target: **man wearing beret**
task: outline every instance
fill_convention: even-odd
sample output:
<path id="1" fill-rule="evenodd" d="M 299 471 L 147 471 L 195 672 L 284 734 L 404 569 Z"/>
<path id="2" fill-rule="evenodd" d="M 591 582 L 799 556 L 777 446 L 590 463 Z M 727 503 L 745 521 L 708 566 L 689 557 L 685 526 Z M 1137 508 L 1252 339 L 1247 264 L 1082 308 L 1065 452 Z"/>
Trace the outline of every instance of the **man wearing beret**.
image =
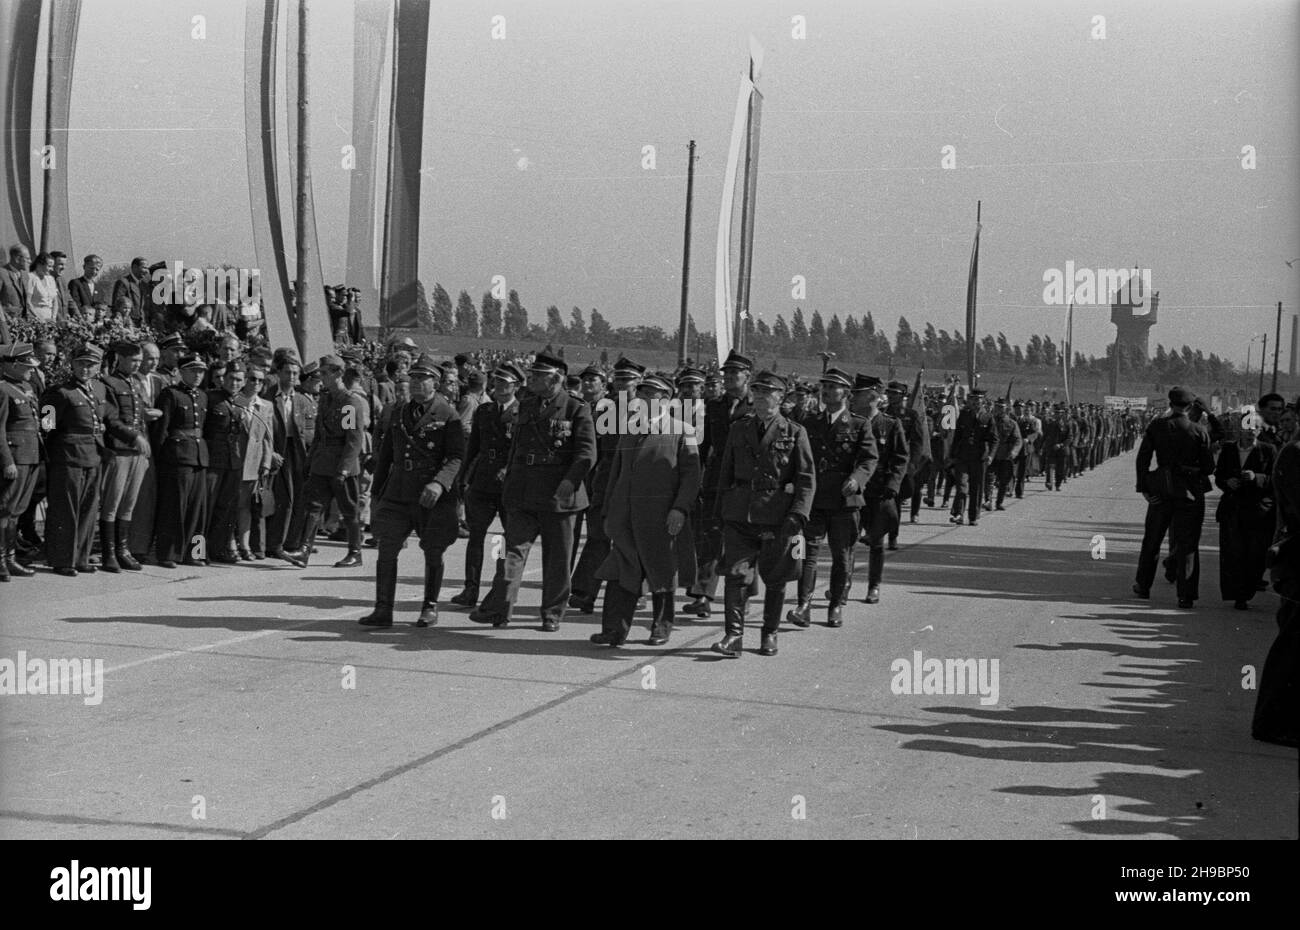
<path id="1" fill-rule="evenodd" d="M 105 458 L 100 512 L 101 568 L 108 572 L 141 570 L 141 564 L 131 555 L 130 546 L 132 520 L 137 499 L 146 476 L 149 459 L 149 445 L 126 442 L 109 432 L 105 441 L 109 455 Z M 151 405 L 135 375 L 142 357 L 141 346 L 128 342 L 120 342 L 111 347 L 115 362 L 112 371 L 100 377 L 108 397 L 114 406 L 116 418 L 138 436 L 146 436 Z"/>
<path id="2" fill-rule="evenodd" d="M 684 612 L 702 618 L 710 616 L 712 602 L 716 597 L 724 535 L 723 522 L 719 515 L 719 479 L 723 454 L 731 426 L 752 412 L 753 406 L 749 391 L 749 379 L 754 365 L 750 359 L 732 350 L 722 366 L 723 394 L 710 401 L 706 400 L 704 433 L 699 452 L 704 465 L 701 500 L 701 518 L 695 526 L 698 567 L 696 586 L 689 592 L 695 600 L 684 608 Z"/>
<path id="3" fill-rule="evenodd" d="M 847 599 L 848 583 L 852 568 L 852 552 L 858 536 L 860 513 L 865 501 L 862 495 L 876 469 L 877 461 L 876 441 L 869 420 L 851 413 L 847 403 L 854 381 L 848 373 L 837 368 L 828 368 L 821 377 L 821 392 L 825 410 L 806 418 L 802 425 L 807 433 L 812 458 L 816 465 L 816 490 L 806 531 L 806 546 L 798 586 L 798 605 L 786 618 L 797 626 L 806 627 L 811 623 L 810 611 L 816 582 L 818 556 L 822 541 L 829 537 L 832 560 L 827 626 L 841 627 L 843 605 Z"/>
<path id="4" fill-rule="evenodd" d="M 879 378 L 868 375 L 859 375 L 854 379 L 853 412 L 865 418 L 870 425 L 876 441 L 877 465 L 863 491 L 862 532 L 868 547 L 868 592 L 865 599 L 866 604 L 878 604 L 884 563 L 884 547 L 887 538 L 897 533 L 900 520 L 899 493 L 908 465 L 908 447 L 902 424 L 880 409 L 883 384 Z"/>
<path id="5" fill-rule="evenodd" d="M 4 466 L 0 479 L 0 582 L 8 582 L 11 576 L 30 577 L 35 573 L 15 560 L 18 518 L 26 511 L 36 485 L 37 471 L 43 453 L 40 437 L 40 418 L 37 398 L 28 385 L 36 365 L 31 344 L 20 343 L 0 346 L 0 465 Z"/>
<path id="6" fill-rule="evenodd" d="M 452 490 L 463 462 L 465 438 L 456 412 L 438 390 L 439 380 L 456 375 L 438 367 L 431 357 L 423 354 L 409 369 L 411 400 L 400 405 L 394 413 L 392 427 L 386 431 L 377 450 L 374 477 L 376 508 L 372 527 L 379 547 L 374 611 L 359 621 L 364 626 L 385 627 L 392 626 L 399 554 L 412 530 L 416 531 L 424 557 L 424 597 L 416 627 L 427 627 L 438 623 L 437 605 L 443 576 L 445 550 L 457 537 L 456 503 Z"/>
<path id="7" fill-rule="evenodd" d="M 331 501 L 336 502 L 346 529 L 347 556 L 335 563 L 335 567 L 353 567 L 362 565 L 361 547 L 362 537 L 359 515 L 361 462 L 369 419 L 369 402 L 364 394 L 350 390 L 344 385 L 344 362 L 339 356 L 330 354 L 321 358 L 319 368 L 323 381 L 312 444 L 308 453 L 308 476 L 304 491 L 307 507 L 301 538 L 301 547 L 295 551 L 285 550 L 284 558 L 299 568 L 307 568 L 317 530 Z"/>
<path id="8" fill-rule="evenodd" d="M 997 444 L 997 438 L 990 417 L 980 410 L 986 393 L 983 388 L 974 388 L 967 395 L 966 406 L 958 416 L 953 438 L 950 465 L 957 479 L 957 492 L 954 498 L 950 521 L 959 525 L 964 523 L 963 509 L 967 510 L 971 527 L 977 525 L 981 510 L 985 472 L 992 460 Z"/>
<path id="9" fill-rule="evenodd" d="M 627 638 L 643 586 L 651 592 L 653 618 L 648 645 L 666 645 L 671 635 L 674 619 L 674 596 L 681 567 L 694 573 L 694 551 L 687 531 L 688 515 L 698 497 L 700 474 L 697 438 L 693 426 L 676 416 L 672 406 L 673 386 L 667 376 L 652 373 L 638 379 L 635 405 L 627 433 L 618 435 L 608 475 L 603 519 L 610 543 L 608 555 L 597 571 L 608 583 L 602 609 L 602 632 L 591 637 L 593 643 L 620 647 Z"/>
<path id="10" fill-rule="evenodd" d="M 794 559 L 793 538 L 802 534 L 810 515 L 815 493 L 815 465 L 804 428 L 778 413 L 788 385 L 780 376 L 764 371 L 752 381 L 753 412 L 730 425 L 718 472 L 718 515 L 725 525 L 720 570 L 726 577 L 724 590 L 725 636 L 711 648 L 728 659 L 742 656 L 744 621 L 749 589 L 758 575 L 765 584 L 760 655 L 775 656 L 778 650 L 777 636 L 785 594 L 787 562 L 791 577 L 798 578 L 801 567 Z"/>
<path id="11" fill-rule="evenodd" d="M 611 542 L 605 531 L 605 497 L 615 451 L 621 438 L 617 429 L 609 429 L 610 423 L 616 423 L 619 409 L 628 410 L 646 367 L 621 356 L 615 364 L 613 374 L 613 397 L 603 397 L 603 376 L 600 376 L 601 389 L 599 396 L 593 393 L 594 402 L 587 400 L 595 424 L 600 431 L 596 439 L 597 460 L 587 484 L 591 504 L 585 514 L 586 540 L 572 575 L 569 605 L 584 614 L 592 613 L 601 585 L 597 570 L 609 555 Z M 585 371 L 584 386 L 592 379 Z"/>
<path id="12" fill-rule="evenodd" d="M 47 433 L 48 470 L 47 553 L 55 573 L 73 578 L 78 572 L 91 573 L 95 571 L 89 560 L 99 507 L 101 471 L 106 432 L 144 454 L 148 447 L 144 435 L 119 421 L 102 382 L 95 378 L 104 357 L 101 349 L 90 344 L 71 358 L 72 378 L 68 383 L 48 389 L 40 400 Z"/>
<path id="13" fill-rule="evenodd" d="M 596 461 L 595 438 L 591 412 L 585 403 L 568 395 L 564 388 L 568 365 L 561 359 L 539 352 L 529 370 L 528 395 L 520 403 L 503 492 L 503 505 L 509 513 L 505 535 L 506 553 L 504 571 L 479 608 L 471 614 L 471 620 L 503 627 L 510 621 L 530 549 L 540 533 L 542 544 L 543 570 L 541 614 L 543 632 L 558 632 L 570 591 L 570 570 L 575 514 L 589 505 L 583 482 Z"/>
<path id="14" fill-rule="evenodd" d="M 180 560 L 189 565 L 207 565 L 206 544 L 203 540 L 207 524 L 207 479 L 208 450 L 203 430 L 207 414 L 207 393 L 198 387 L 206 371 L 206 364 L 194 355 L 183 355 L 178 360 L 178 383 L 167 386 L 159 395 L 158 405 L 161 414 L 152 427 L 154 457 L 158 469 L 155 525 L 158 565 L 173 570 Z"/>
<path id="15" fill-rule="evenodd" d="M 1199 542 L 1205 511 L 1205 494 L 1210 488 L 1210 478 L 1214 470 L 1210 436 L 1206 428 L 1188 419 L 1188 410 L 1196 396 L 1187 388 L 1175 387 L 1168 393 L 1170 415 L 1153 420 L 1146 430 L 1136 458 L 1137 492 L 1143 494 L 1148 503 L 1144 533 L 1133 591 L 1139 598 L 1149 598 L 1163 538 L 1168 531 L 1171 550 L 1169 560 L 1174 570 L 1179 608 L 1192 609 L 1199 592 Z M 1153 454 L 1158 467 L 1153 472 L 1150 467 Z"/>
<path id="16" fill-rule="evenodd" d="M 450 600 L 459 606 L 474 607 L 478 602 L 486 533 L 493 521 L 499 518 L 504 529 L 508 518 L 501 499 L 519 405 L 516 394 L 525 381 L 522 371 L 512 362 L 503 362 L 492 374 L 491 385 L 492 399 L 476 408 L 465 456 L 465 506 L 469 535 L 467 540 L 464 590 Z M 504 559 L 497 555 L 495 577 L 501 577 L 504 570 Z"/>

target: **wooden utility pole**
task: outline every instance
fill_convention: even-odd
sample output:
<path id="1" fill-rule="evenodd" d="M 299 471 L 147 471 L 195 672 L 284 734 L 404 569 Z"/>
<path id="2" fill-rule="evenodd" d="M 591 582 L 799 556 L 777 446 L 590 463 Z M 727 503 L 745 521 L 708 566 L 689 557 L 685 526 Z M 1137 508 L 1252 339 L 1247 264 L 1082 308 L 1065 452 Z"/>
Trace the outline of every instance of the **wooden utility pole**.
<path id="1" fill-rule="evenodd" d="M 301 358 L 306 358 L 307 342 L 308 291 L 309 287 L 307 234 L 308 214 L 308 192 L 310 188 L 308 81 L 309 44 L 308 21 L 308 0 L 299 0 L 298 34 L 298 100 L 297 153 L 296 229 L 295 338 Z"/>
<path id="2" fill-rule="evenodd" d="M 1259 383 L 1259 395 L 1263 395 L 1263 386 L 1264 380 L 1265 364 L 1267 357 L 1267 333 L 1263 333 L 1263 344 L 1260 362 Z"/>
<path id="3" fill-rule="evenodd" d="M 696 160 L 695 150 L 696 142 L 692 139 L 689 143 L 687 187 L 680 308 L 680 321 L 678 347 L 678 367 L 684 367 L 687 356 L 687 335 L 689 319 L 688 300 L 692 215 L 694 165 Z"/>
<path id="4" fill-rule="evenodd" d="M 1279 301 L 1277 305 L 1277 310 L 1273 367 L 1271 385 L 1271 391 L 1277 392 L 1278 365 L 1278 355 L 1280 343 L 1280 331 L 1282 311 L 1282 303 Z"/>

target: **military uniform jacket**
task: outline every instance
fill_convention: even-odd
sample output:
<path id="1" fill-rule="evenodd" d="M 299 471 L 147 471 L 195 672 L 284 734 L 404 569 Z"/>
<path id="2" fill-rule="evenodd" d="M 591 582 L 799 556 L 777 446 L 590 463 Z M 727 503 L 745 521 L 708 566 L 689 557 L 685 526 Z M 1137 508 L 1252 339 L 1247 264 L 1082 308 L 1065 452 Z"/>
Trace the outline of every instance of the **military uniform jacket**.
<path id="1" fill-rule="evenodd" d="M 349 477 L 359 475 L 361 470 L 361 457 L 364 451 L 369 419 L 369 401 L 365 395 L 340 388 L 336 391 L 322 390 L 317 410 L 315 433 L 309 452 L 309 474 L 332 476 L 344 475 Z"/>
<path id="2" fill-rule="evenodd" d="M 207 444 L 203 436 L 203 429 L 207 414 L 207 393 L 197 388 L 187 388 L 183 383 L 164 388 L 159 397 L 158 405 L 162 415 L 152 424 L 155 461 L 161 466 L 207 467 L 209 459 Z"/>
<path id="3" fill-rule="evenodd" d="M 769 526 L 780 526 L 789 514 L 797 514 L 806 521 L 810 514 L 816 491 L 816 466 L 804 427 L 778 414 L 773 415 L 761 437 L 758 433 L 760 424 L 755 414 L 750 414 L 730 425 L 719 469 L 717 511 L 722 520 Z"/>
<path id="4" fill-rule="evenodd" d="M 107 397 L 113 408 L 113 417 L 120 425 L 121 429 L 106 436 L 106 446 L 111 453 L 128 455 L 139 454 L 134 445 L 135 438 L 146 433 L 145 411 L 149 405 L 139 383 L 132 377 L 106 373 L 98 379 L 103 383 Z M 122 438 L 129 432 L 129 439 Z"/>
<path id="5" fill-rule="evenodd" d="M 244 419 L 246 412 L 236 404 L 236 398 L 220 388 L 208 392 L 207 414 L 203 428 L 203 434 L 207 443 L 209 458 L 208 466 L 214 469 L 242 469 L 243 463 L 241 452 L 241 433 L 245 430 Z"/>
<path id="6" fill-rule="evenodd" d="M 519 407 L 519 401 L 515 399 L 505 411 L 495 401 L 482 403 L 474 411 L 471 430 L 465 455 L 468 470 L 467 484 L 470 489 L 478 493 L 489 495 L 501 495 L 513 437 L 514 423 Z"/>
<path id="7" fill-rule="evenodd" d="M 994 454 L 994 461 L 1000 461 L 1013 460 L 1017 458 L 1023 446 L 1022 436 L 1015 419 L 1008 415 L 998 416 L 993 417 L 993 426 L 997 436 L 997 444 Z"/>
<path id="8" fill-rule="evenodd" d="M 878 460 L 876 469 L 864 492 L 864 498 L 880 498 L 885 496 L 884 492 L 888 491 L 895 495 L 899 493 L 904 478 L 908 473 L 908 446 L 901 421 L 879 410 L 870 422 L 876 441 Z"/>
<path id="9" fill-rule="evenodd" d="M 728 395 L 706 402 L 704 434 L 700 449 L 701 460 L 704 464 L 702 486 L 705 492 L 717 491 L 722 457 L 731 425 L 753 412 L 752 402 L 747 394 L 737 401 Z"/>
<path id="10" fill-rule="evenodd" d="M 439 501 L 454 502 L 454 495 L 448 493 L 456 481 L 465 453 L 465 437 L 458 415 L 443 396 L 437 395 L 419 411 L 420 404 L 416 401 L 400 402 L 393 414 L 391 426 L 384 434 L 377 451 L 374 486 L 379 489 L 376 495 L 380 500 L 407 505 L 417 505 L 424 487 L 436 481 L 445 491 Z"/>
<path id="11" fill-rule="evenodd" d="M 923 464 L 931 458 L 929 437 L 930 429 L 929 417 L 913 408 L 902 406 L 898 414 L 889 413 L 887 409 L 885 414 L 897 420 L 901 424 L 908 450 L 908 461 L 906 474 L 909 478 L 914 476 Z"/>
<path id="12" fill-rule="evenodd" d="M 41 399 L 42 414 L 50 416 L 51 427 L 47 432 L 47 452 L 49 463 L 81 467 L 93 467 L 99 465 L 105 450 L 104 439 L 106 431 L 111 431 L 120 438 L 129 440 L 130 436 L 113 417 L 113 409 L 103 383 L 95 379 L 84 385 L 73 381 L 48 389 Z"/>
<path id="13" fill-rule="evenodd" d="M 991 458 L 997 445 L 998 439 L 990 417 L 983 414 L 977 414 L 968 409 L 963 409 L 958 416 L 952 447 L 952 455 L 956 460 L 966 463 L 971 463 Z"/>
<path id="14" fill-rule="evenodd" d="M 585 509 L 590 504 L 584 483 L 596 460 L 595 430 L 590 407 L 562 390 L 553 398 L 545 399 L 530 394 L 519 401 L 510 455 L 510 462 L 503 486 L 503 504 L 508 507 L 547 512 L 568 513 Z M 572 496 L 562 499 L 557 496 L 558 486 L 566 479 L 574 489 Z"/>
<path id="15" fill-rule="evenodd" d="M 846 409 L 838 417 L 832 426 L 827 410 L 810 416 L 801 424 L 806 432 L 816 471 L 816 487 L 812 507 L 821 510 L 843 510 L 861 508 L 865 502 L 862 493 L 877 468 L 876 439 L 869 423 L 864 417 L 855 415 Z M 848 478 L 854 479 L 860 488 L 858 493 L 846 498 L 840 490 Z"/>
<path id="16" fill-rule="evenodd" d="M 1068 421 L 1051 420 L 1043 427 L 1043 451 L 1045 455 L 1055 455 L 1062 454 L 1070 443 L 1069 428 Z"/>
<path id="17" fill-rule="evenodd" d="M 33 466 L 41 462 L 41 443 L 37 399 L 25 384 L 7 379 L 0 379 L 0 466 L 22 465 Z"/>
<path id="18" fill-rule="evenodd" d="M 1139 493 L 1147 493 L 1151 460 L 1154 453 L 1158 467 L 1169 471 L 1172 478 L 1172 490 L 1176 498 L 1186 494 L 1199 498 L 1210 489 L 1210 477 L 1214 470 L 1209 433 L 1204 427 L 1189 420 L 1185 413 L 1154 419 L 1147 429 L 1138 450 L 1136 461 L 1137 489 Z"/>

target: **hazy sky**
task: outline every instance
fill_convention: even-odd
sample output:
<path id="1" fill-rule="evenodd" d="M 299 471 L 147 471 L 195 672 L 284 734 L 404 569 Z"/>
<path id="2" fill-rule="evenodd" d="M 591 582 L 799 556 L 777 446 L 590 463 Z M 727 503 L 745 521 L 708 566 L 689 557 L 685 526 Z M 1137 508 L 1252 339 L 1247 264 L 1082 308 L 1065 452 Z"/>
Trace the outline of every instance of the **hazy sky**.
<path id="1" fill-rule="evenodd" d="M 1064 310 L 1043 305 L 1043 273 L 1048 268 L 1149 266 L 1162 303 L 1151 343 L 1188 344 L 1243 362 L 1250 334 L 1272 328 L 1274 302 L 1300 310 L 1300 239 L 1297 180 L 1300 2 L 834 2 L 531 2 L 435 3 L 426 103 L 420 277 L 478 297 L 502 273 L 538 322 L 547 305 L 597 307 L 616 325 L 677 323 L 687 140 L 698 141 L 691 307 L 700 328 L 712 329 L 714 243 L 732 112 L 751 33 L 765 46 L 764 112 L 751 306 L 769 322 L 792 311 L 791 277 L 807 277 L 805 312 L 872 314 L 892 332 L 901 313 L 913 324 L 960 329 L 976 199 L 983 201 L 979 328 L 1023 343 L 1031 332 L 1060 333 Z M 70 186 L 76 247 L 118 262 L 138 253 L 193 262 L 253 263 L 243 125 L 243 4 L 228 0 L 85 0 L 73 93 Z M 313 0 L 312 99 L 315 197 L 326 278 L 344 278 L 348 178 L 338 152 L 351 136 L 351 3 Z M 1107 309 L 1079 313 L 1076 347 L 1098 355 L 1112 334 Z M 207 16 L 207 41 L 190 40 L 190 17 Z M 506 16 L 507 39 L 489 37 L 493 15 Z M 657 146 L 657 171 L 642 170 L 641 151 Z M 794 15 L 807 17 L 807 39 L 790 37 Z M 939 167 L 944 145 L 956 147 L 956 169 Z M 1258 167 L 1243 171 L 1241 149 L 1254 145 Z M 1105 15 L 1106 39 L 1090 39 L 1095 15 Z"/>

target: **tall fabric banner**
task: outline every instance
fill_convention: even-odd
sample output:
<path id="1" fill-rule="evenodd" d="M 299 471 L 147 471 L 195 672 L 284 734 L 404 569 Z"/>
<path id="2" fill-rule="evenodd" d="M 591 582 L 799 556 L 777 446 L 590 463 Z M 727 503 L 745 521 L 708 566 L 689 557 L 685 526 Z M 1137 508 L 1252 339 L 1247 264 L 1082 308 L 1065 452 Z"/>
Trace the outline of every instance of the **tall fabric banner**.
<path id="1" fill-rule="evenodd" d="M 395 0 L 393 82 L 385 208 L 382 270 L 380 288 L 380 323 L 385 330 L 418 327 L 417 296 L 422 145 L 426 68 L 428 51 L 429 7 L 427 0 Z"/>
<path id="2" fill-rule="evenodd" d="M 1072 345 L 1073 302 L 1072 300 L 1067 309 L 1063 348 L 1063 385 L 1067 405 L 1073 403 L 1071 395 L 1072 389 L 1072 380 L 1071 375 L 1073 350 Z"/>
<path id="3" fill-rule="evenodd" d="M 375 323 L 378 318 L 364 319 L 378 310 L 376 219 L 380 117 L 379 107 L 388 47 L 392 4 L 391 0 L 356 0 L 354 7 L 353 89 L 351 137 L 355 160 L 350 177 L 346 273 L 348 285 L 360 288 L 364 322 Z"/>
<path id="4" fill-rule="evenodd" d="M 980 205 L 977 203 L 977 227 L 970 260 L 966 301 L 966 346 L 968 387 L 975 388 L 975 364 L 977 313 L 977 293 L 980 235 L 982 227 L 980 220 Z"/>
<path id="5" fill-rule="evenodd" d="M 755 84 L 761 67 L 763 50 L 751 36 L 751 52 L 749 74 L 741 79 L 735 110 L 724 180 L 715 259 L 715 338 L 720 364 L 735 346 L 743 345 L 743 332 L 749 317 L 749 293 L 755 213 L 762 97 Z"/>
<path id="6" fill-rule="evenodd" d="M 0 213 L 0 249 L 18 242 L 37 252 L 35 206 L 32 181 L 34 139 L 32 134 L 33 94 L 42 5 L 41 0 L 4 0 L 0 6 L 0 155 L 3 173 L 4 209 Z"/>
<path id="7" fill-rule="evenodd" d="M 276 112 L 278 0 L 248 0 L 246 8 L 245 47 L 245 137 L 255 261 L 260 273 L 260 301 L 272 345 L 289 345 L 294 333 L 290 283 L 292 278 L 286 251 L 285 220 L 281 207 L 277 163 L 277 125 Z"/>
<path id="8" fill-rule="evenodd" d="M 47 125 L 54 158 L 49 174 L 48 202 L 43 205 L 43 221 L 40 233 L 40 248 L 44 251 L 59 250 L 68 254 L 71 267 L 77 267 L 77 260 L 73 245 L 68 197 L 69 135 L 68 130 L 72 82 L 81 0 L 57 0 L 51 4 L 49 76 L 48 80 Z"/>

